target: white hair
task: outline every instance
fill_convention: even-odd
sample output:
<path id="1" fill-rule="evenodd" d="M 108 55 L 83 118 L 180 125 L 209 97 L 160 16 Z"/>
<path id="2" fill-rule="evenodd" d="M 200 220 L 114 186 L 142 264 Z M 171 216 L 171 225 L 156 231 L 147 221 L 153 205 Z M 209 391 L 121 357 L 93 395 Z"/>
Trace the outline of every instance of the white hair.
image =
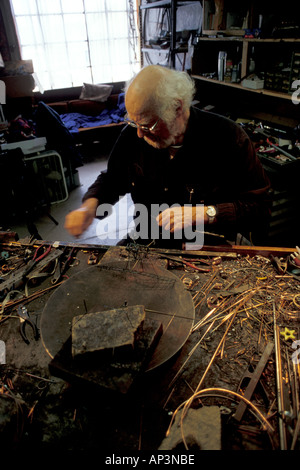
<path id="1" fill-rule="evenodd" d="M 156 65 L 154 66 L 148 66 L 156 69 L 160 73 L 161 77 L 157 82 L 157 85 L 152 93 L 151 102 L 156 113 L 166 124 L 170 124 L 174 121 L 179 103 L 181 103 L 184 111 L 185 110 L 189 109 L 193 100 L 196 91 L 193 79 L 185 72 L 167 68 Z M 125 93 L 132 82 L 136 77 L 135 77 L 126 84 Z"/>

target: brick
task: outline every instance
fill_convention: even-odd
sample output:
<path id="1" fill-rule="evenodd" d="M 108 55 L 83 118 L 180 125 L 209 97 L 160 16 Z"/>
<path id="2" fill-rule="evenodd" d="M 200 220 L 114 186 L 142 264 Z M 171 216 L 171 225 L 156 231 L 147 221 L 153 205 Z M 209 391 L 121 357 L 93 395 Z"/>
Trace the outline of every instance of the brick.
<path id="1" fill-rule="evenodd" d="M 116 358 L 124 354 L 130 354 L 134 349 L 137 335 L 145 319 L 145 313 L 144 306 L 140 305 L 126 307 L 87 314 L 74 317 L 72 323 L 72 355 L 74 359 L 82 358 L 86 356 L 90 358 L 97 356 L 107 357 L 111 355 Z"/>

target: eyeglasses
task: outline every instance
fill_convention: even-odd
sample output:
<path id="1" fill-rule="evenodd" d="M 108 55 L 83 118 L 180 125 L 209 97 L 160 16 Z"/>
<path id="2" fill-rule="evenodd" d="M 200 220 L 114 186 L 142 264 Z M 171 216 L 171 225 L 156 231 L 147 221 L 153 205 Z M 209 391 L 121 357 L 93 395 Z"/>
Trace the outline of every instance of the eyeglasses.
<path id="1" fill-rule="evenodd" d="M 137 128 L 143 131 L 144 132 L 153 132 L 161 119 L 159 118 L 151 127 L 144 125 L 140 125 L 129 119 L 128 114 L 126 114 L 124 118 L 125 121 L 131 126 L 135 128 Z"/>

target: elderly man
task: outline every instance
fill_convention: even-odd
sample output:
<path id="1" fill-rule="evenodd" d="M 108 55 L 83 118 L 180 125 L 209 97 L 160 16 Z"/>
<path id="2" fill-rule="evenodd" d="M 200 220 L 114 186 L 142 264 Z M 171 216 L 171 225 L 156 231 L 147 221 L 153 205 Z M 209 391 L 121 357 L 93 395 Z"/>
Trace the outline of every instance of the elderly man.
<path id="1" fill-rule="evenodd" d="M 84 196 L 82 206 L 77 210 L 70 213 L 66 218 L 65 227 L 74 236 L 80 236 L 93 221 L 98 205 L 105 203 L 114 204 L 122 194 L 130 193 L 134 203 L 147 208 L 153 220 L 152 207 L 162 206 L 160 213 L 155 215 L 155 223 L 164 231 L 175 234 L 182 231 L 187 227 L 203 227 L 203 232 L 215 233 L 235 242 L 236 236 L 239 232 L 249 239 L 249 234 L 264 231 L 270 212 L 269 181 L 257 157 L 252 143 L 242 128 L 227 118 L 195 108 L 191 106 L 195 91 L 193 81 L 186 73 L 154 65 L 150 65 L 141 70 L 127 86 L 125 97 L 128 125 L 122 130 L 109 158 L 107 171 L 100 174 Z M 152 238 L 148 231 L 146 238 Z"/>

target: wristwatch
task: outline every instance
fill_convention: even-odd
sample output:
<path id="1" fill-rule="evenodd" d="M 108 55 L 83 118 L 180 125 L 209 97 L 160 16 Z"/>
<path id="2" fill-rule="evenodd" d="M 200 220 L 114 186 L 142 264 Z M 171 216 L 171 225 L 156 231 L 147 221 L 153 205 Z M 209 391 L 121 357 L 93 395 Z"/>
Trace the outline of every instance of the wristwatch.
<path id="1" fill-rule="evenodd" d="M 206 213 L 208 217 L 208 222 L 209 224 L 214 223 L 217 215 L 217 210 L 215 206 L 210 206 L 212 205 L 208 206 L 207 205 Z"/>

